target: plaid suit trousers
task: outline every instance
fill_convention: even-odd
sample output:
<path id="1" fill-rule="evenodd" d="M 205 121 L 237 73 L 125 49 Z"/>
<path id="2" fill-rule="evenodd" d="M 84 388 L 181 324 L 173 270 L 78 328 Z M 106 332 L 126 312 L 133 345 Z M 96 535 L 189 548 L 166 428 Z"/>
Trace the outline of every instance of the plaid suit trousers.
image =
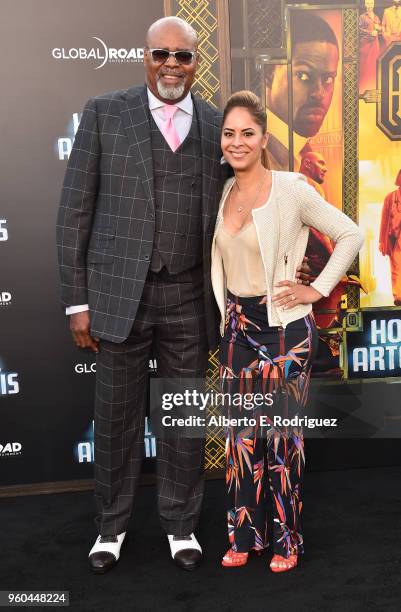
<path id="1" fill-rule="evenodd" d="M 164 281 L 162 275 L 148 275 L 137 314 L 129 337 L 122 344 L 101 340 L 97 363 L 95 413 L 95 496 L 98 513 L 95 522 L 101 535 L 114 535 L 126 531 L 136 493 L 144 450 L 144 427 L 148 381 L 148 364 L 151 353 L 157 358 L 158 374 L 161 378 L 199 378 L 205 375 L 208 356 L 203 293 L 203 277 L 200 269 L 199 279 L 188 283 L 188 271 Z M 163 438 L 157 441 L 157 487 L 158 507 L 162 525 L 167 533 L 177 535 L 189 535 L 197 525 L 201 507 L 204 485 L 204 439 Z"/>

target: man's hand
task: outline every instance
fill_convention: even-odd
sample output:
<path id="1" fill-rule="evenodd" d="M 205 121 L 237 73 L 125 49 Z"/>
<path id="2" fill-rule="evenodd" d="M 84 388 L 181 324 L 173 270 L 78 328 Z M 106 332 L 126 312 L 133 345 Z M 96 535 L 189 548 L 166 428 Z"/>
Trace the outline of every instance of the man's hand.
<path id="1" fill-rule="evenodd" d="M 84 311 L 70 315 L 70 328 L 74 342 L 78 348 L 88 348 L 97 354 L 99 351 L 99 338 L 92 338 L 89 332 L 90 326 L 90 320 L 89 311 Z"/>
<path id="2" fill-rule="evenodd" d="M 274 287 L 279 287 L 284 289 L 277 294 L 272 298 L 272 302 L 274 302 L 276 307 L 280 307 L 284 310 L 290 309 L 299 304 L 312 304 L 323 298 L 322 294 L 312 287 L 308 287 L 291 281 L 281 281 Z"/>
<path id="3" fill-rule="evenodd" d="M 298 280 L 297 282 L 300 284 L 308 285 L 315 280 L 315 278 L 312 273 L 312 270 L 309 264 L 309 258 L 305 256 L 301 265 L 297 267 L 296 275 L 295 275 Z"/>

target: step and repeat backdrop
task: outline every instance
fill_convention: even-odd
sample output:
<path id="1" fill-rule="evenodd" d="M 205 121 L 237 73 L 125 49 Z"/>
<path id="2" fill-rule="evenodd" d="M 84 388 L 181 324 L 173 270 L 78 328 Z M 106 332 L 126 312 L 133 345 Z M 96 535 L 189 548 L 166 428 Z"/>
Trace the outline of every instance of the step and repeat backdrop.
<path id="1" fill-rule="evenodd" d="M 86 100 L 94 95 L 143 83 L 143 50 L 145 33 L 150 23 L 164 15 L 163 0 L 148 0 L 140 5 L 129 0 L 116 0 L 112 6 L 105 0 L 54 2 L 50 0 L 4 0 L 0 28 L 4 57 L 1 68 L 3 87 L 1 102 L 2 143 L 1 164 L 0 245 L 1 270 L 0 283 L 1 308 L 0 375 L 1 410 L 0 421 L 0 485 L 59 481 L 91 478 L 93 473 L 93 428 L 92 421 L 95 361 L 93 354 L 81 351 L 73 345 L 68 327 L 68 321 L 60 306 L 55 241 L 55 223 L 60 191 L 68 158 Z M 148 429 L 146 439 L 146 454 L 150 459 L 155 453 L 154 441 Z M 153 360 L 148 366 L 154 371 L 156 366 Z"/>
<path id="2" fill-rule="evenodd" d="M 55 3 L 51 0 L 4 0 L 0 32 L 3 45 L 1 113 L 0 254 L 0 486 L 91 479 L 93 471 L 93 402 L 95 358 L 73 347 L 67 319 L 60 306 L 55 241 L 55 219 L 64 172 L 86 100 L 94 95 L 143 83 L 143 40 L 149 24 L 166 14 L 176 14 L 190 22 L 199 33 L 202 61 L 194 91 L 218 108 L 231 89 L 250 88 L 262 97 L 268 113 L 270 167 L 301 171 L 321 195 L 360 224 L 366 239 L 359 258 L 329 298 L 319 303 L 315 312 L 321 334 L 311 394 L 311 414 L 338 416 L 341 426 L 336 435 L 342 437 L 400 437 L 401 430 L 399 387 L 401 368 L 401 10 L 397 2 L 323 2 L 298 6 L 279 0 L 179 0 L 150 0 L 146 2 L 93 0 Z M 312 230 L 308 250 L 311 274 L 318 274 L 334 248 L 328 238 Z M 224 467 L 224 433 L 218 428 L 208 431 L 206 465 L 209 470 Z M 143 470 L 152 472 L 157 445 L 147 421 Z M 217 385 L 216 353 L 210 355 L 208 378 L 210 386 Z M 157 376 L 156 359 L 149 360 L 150 376 Z M 317 436 L 334 435 L 320 430 Z"/>
<path id="3" fill-rule="evenodd" d="M 72 344 L 67 318 L 60 307 L 55 239 L 55 223 L 62 181 L 84 105 L 88 98 L 109 91 L 144 83 L 143 50 L 146 31 L 151 23 L 167 14 L 177 14 L 194 25 L 199 33 L 201 60 L 194 91 L 216 107 L 221 105 L 220 55 L 219 50 L 221 31 L 218 26 L 217 2 L 184 2 L 116 0 L 112 5 L 106 0 L 55 2 L 51 0 L 4 0 L 0 29 L 4 58 L 0 68 L 3 86 L 0 108 L 2 138 L 0 200 L 0 486 L 87 479 L 93 476 L 93 400 L 96 363 L 93 354 L 79 350 Z M 144 450 L 144 471 L 153 472 L 156 443 L 147 420 Z M 207 459 L 209 468 L 222 463 L 222 440 L 212 434 Z M 149 361 L 150 376 L 155 376 L 157 368 L 156 358 Z M 215 360 L 211 355 L 210 373 L 215 373 Z M 229 48 L 226 36 L 224 56 Z"/>

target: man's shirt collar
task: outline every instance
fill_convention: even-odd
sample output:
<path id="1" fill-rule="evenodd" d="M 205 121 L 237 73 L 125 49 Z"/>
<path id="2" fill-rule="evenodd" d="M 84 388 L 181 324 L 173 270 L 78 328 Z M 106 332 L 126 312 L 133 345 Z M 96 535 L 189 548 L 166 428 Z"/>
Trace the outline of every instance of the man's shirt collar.
<path id="1" fill-rule="evenodd" d="M 266 108 L 267 114 L 267 126 L 268 132 L 272 134 L 288 151 L 289 148 L 289 129 L 287 124 L 270 110 Z M 294 157 L 300 163 L 300 152 L 308 141 L 308 137 L 303 137 L 294 132 L 293 133 Z"/>
<path id="2" fill-rule="evenodd" d="M 188 92 L 184 99 L 179 102 L 174 102 L 175 106 L 176 106 L 187 114 L 192 116 L 193 112 L 193 103 L 190 91 Z M 159 99 L 151 92 L 149 88 L 147 88 L 148 100 L 149 104 L 149 108 L 151 111 L 159 108 L 164 107 L 165 103 Z"/>

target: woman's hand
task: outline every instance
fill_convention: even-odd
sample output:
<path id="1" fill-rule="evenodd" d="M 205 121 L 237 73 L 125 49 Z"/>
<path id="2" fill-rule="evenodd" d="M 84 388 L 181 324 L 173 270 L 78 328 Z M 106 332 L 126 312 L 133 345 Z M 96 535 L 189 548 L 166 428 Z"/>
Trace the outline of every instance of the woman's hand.
<path id="1" fill-rule="evenodd" d="M 300 284 L 288 280 L 286 281 L 282 281 L 276 284 L 275 287 L 284 287 L 285 289 L 274 296 L 272 300 L 276 307 L 282 307 L 283 310 L 290 309 L 299 304 L 311 304 L 316 302 L 323 297 L 322 294 L 312 287 Z"/>

